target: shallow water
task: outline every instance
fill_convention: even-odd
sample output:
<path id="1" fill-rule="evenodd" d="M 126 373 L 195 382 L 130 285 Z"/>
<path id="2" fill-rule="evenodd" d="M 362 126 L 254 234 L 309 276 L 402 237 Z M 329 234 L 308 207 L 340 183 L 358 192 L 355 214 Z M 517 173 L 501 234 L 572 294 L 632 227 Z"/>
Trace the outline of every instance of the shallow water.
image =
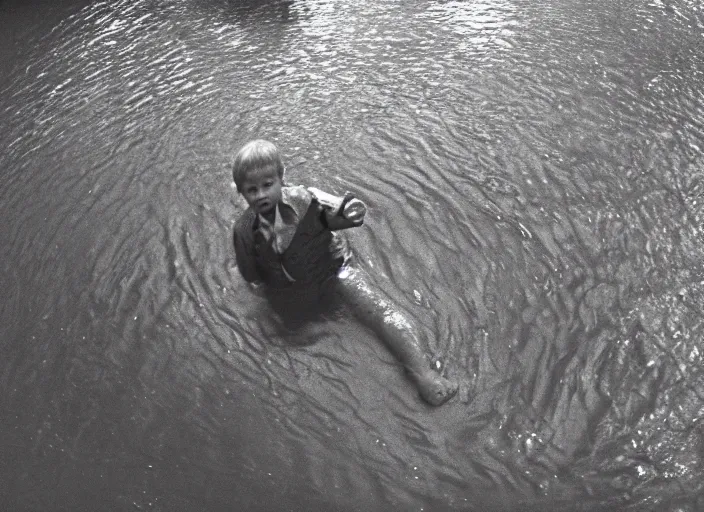
<path id="1" fill-rule="evenodd" d="M 617 0 L 535 2 L 526 0 L 324 2 L 319 1 L 133 0 L 23 9 L 0 3 L 7 45 L 0 56 L 0 148 L 0 287 L 0 385 L 0 502 L 6 510 L 480 510 L 700 510 L 703 506 L 704 428 L 702 203 L 704 199 L 704 9 L 694 0 L 628 2 Z M 266 303 L 249 293 L 236 269 L 230 231 L 243 206 L 233 192 L 229 164 L 238 146 L 256 136 L 275 140 L 286 157 L 289 181 L 341 193 L 351 189 L 370 206 L 366 226 L 349 234 L 359 260 L 380 287 L 429 330 L 429 349 L 444 362 L 444 371 L 461 382 L 459 397 L 438 410 L 423 405 L 391 355 L 350 317 L 328 318 L 287 333 L 272 317 Z"/>

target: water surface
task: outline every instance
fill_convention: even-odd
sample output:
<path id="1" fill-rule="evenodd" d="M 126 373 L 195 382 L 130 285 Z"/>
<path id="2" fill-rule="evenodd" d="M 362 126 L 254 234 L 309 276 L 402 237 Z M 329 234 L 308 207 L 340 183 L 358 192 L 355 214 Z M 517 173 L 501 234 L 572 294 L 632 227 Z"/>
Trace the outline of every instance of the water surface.
<path id="1" fill-rule="evenodd" d="M 703 504 L 704 427 L 702 205 L 704 198 L 704 9 L 695 0 L 643 1 L 416 0 L 332 1 L 123 0 L 23 9 L 4 2 L 0 8 L 6 47 L 1 56 L 0 205 L 0 285 L 1 415 L 0 500 L 8 510 L 433 510 L 699 510 Z M 429 350 L 442 359 L 446 373 L 462 382 L 459 397 L 438 410 L 422 404 L 397 363 L 372 334 L 344 315 L 310 323 L 295 333 L 281 327 L 265 302 L 251 295 L 237 272 L 231 240 L 232 225 L 244 206 L 234 195 L 229 165 L 236 148 L 256 136 L 276 141 L 286 158 L 289 181 L 338 192 L 353 191 L 370 206 L 366 226 L 349 234 L 359 260 L 380 287 L 427 329 Z"/>

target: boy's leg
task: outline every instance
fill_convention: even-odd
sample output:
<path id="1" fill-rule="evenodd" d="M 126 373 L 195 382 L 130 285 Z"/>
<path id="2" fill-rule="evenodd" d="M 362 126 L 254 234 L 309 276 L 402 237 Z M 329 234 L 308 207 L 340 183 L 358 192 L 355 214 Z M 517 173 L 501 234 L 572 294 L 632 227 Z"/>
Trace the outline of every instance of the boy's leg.
<path id="1" fill-rule="evenodd" d="M 399 311 L 389 299 L 368 282 L 362 270 L 352 267 L 344 267 L 338 276 L 337 285 L 340 294 L 360 321 L 376 332 L 395 356 L 402 361 L 416 385 L 422 398 L 432 405 L 441 405 L 457 393 L 457 384 L 443 377 L 434 369 L 421 343 L 419 330 L 408 318 Z"/>

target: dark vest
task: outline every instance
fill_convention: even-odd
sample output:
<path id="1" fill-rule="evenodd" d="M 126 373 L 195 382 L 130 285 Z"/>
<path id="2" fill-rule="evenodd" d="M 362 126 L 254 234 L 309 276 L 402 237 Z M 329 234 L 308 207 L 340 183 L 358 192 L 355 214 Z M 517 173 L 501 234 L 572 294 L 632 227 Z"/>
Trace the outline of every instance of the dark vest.
<path id="1" fill-rule="evenodd" d="M 336 273 L 349 255 L 349 249 L 345 239 L 341 235 L 331 232 L 324 223 L 322 206 L 312 197 L 307 210 L 299 221 L 294 235 L 287 249 L 281 255 L 274 251 L 271 241 L 267 241 L 255 228 L 257 216 L 249 207 L 235 224 L 234 241 L 238 266 L 244 278 L 249 281 L 260 280 L 273 288 L 282 288 L 308 286 L 315 283 L 319 284 Z M 282 265 L 295 281 L 291 281 L 283 270 Z"/>

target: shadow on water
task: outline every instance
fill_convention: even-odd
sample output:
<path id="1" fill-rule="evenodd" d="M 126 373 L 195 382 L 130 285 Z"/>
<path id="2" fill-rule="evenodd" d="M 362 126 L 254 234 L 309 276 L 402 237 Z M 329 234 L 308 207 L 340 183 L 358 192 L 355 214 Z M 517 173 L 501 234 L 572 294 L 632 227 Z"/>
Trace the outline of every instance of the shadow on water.
<path id="1" fill-rule="evenodd" d="M 14 68 L 20 68 L 26 57 L 26 52 L 32 41 L 36 38 L 46 34 L 61 20 L 77 12 L 83 7 L 89 4 L 91 0 L 79 0 L 55 2 L 48 0 L 34 0 L 29 2 L 18 0 L 1 0 L 0 5 L 0 17 L 3 21 L 3 29 L 0 33 L 0 82 L 0 89 L 4 88 L 4 80 L 12 77 L 15 73 Z"/>
<path id="2" fill-rule="evenodd" d="M 146 0 L 35 5 L 32 9 L 4 0 L 1 60 L 0 203 L 0 356 L 0 508 L 11 510 L 639 510 L 694 511 L 701 508 L 702 440 L 704 262 L 701 257 L 704 162 L 701 155 L 703 13 L 697 3 L 529 2 L 263 2 Z M 352 189 L 370 206 L 367 226 L 349 233 L 360 263 L 380 287 L 431 333 L 429 348 L 461 384 L 459 397 L 438 410 L 421 403 L 397 363 L 375 337 L 339 311 L 291 316 L 302 324 L 292 326 L 241 281 L 231 245 L 232 222 L 243 209 L 230 184 L 229 158 L 240 143 L 257 135 L 277 141 L 288 163 L 287 179 L 339 193 Z"/>

